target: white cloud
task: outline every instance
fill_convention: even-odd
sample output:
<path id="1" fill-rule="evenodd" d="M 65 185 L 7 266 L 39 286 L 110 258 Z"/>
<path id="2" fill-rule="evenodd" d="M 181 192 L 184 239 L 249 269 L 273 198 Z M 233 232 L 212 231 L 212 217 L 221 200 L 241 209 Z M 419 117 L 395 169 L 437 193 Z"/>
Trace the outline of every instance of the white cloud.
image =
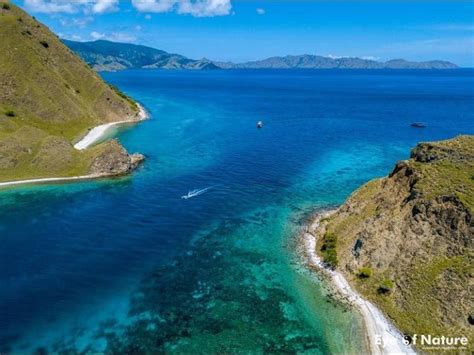
<path id="1" fill-rule="evenodd" d="M 90 34 L 92 38 L 92 39 L 97 40 L 105 38 L 106 35 L 105 34 L 94 31 Z"/>
<path id="2" fill-rule="evenodd" d="M 97 0 L 95 4 L 92 7 L 92 12 L 95 13 L 99 13 L 97 14 L 108 12 L 115 11 L 119 8 L 117 6 L 118 4 L 118 0 Z"/>
<path id="3" fill-rule="evenodd" d="M 207 17 L 227 15 L 231 14 L 232 7 L 231 0 L 132 0 L 132 4 L 139 12 L 161 13 L 174 11 L 179 14 L 188 14 L 197 17 Z M 83 12 L 87 14 L 101 14 L 118 10 L 119 4 L 119 0 L 24 0 L 25 9 L 35 13 L 74 13 Z"/>
<path id="4" fill-rule="evenodd" d="M 66 0 L 25 0 L 24 3 L 26 9 L 32 12 L 41 13 L 75 13 L 82 11 L 85 13 L 92 13 L 99 14 L 112 11 L 117 11 L 119 0 L 72 0 L 74 1 Z"/>
<path id="5" fill-rule="evenodd" d="M 71 35 L 71 39 L 78 41 L 82 41 L 83 40 L 81 36 L 77 35 L 73 35 L 75 34 Z"/>
<path id="6" fill-rule="evenodd" d="M 78 35 L 72 34 L 68 34 L 58 33 L 58 36 L 63 39 L 72 40 L 82 42 L 80 41 L 84 41 L 82 37 Z"/>
<path id="7" fill-rule="evenodd" d="M 74 4 L 66 1 L 56 0 L 49 1 L 43 0 L 25 0 L 24 4 L 26 8 L 30 11 L 40 13 L 58 13 L 63 12 L 68 13 L 72 13 L 76 11 Z"/>
<path id="8" fill-rule="evenodd" d="M 381 57 L 372 56 L 363 56 L 359 58 L 366 60 L 378 61 L 380 58 Z"/>
<path id="9" fill-rule="evenodd" d="M 161 13 L 174 11 L 180 14 L 189 14 L 195 17 L 207 17 L 229 15 L 231 12 L 232 6 L 230 0 L 132 0 L 132 4 L 138 11 L 143 12 Z"/>
<path id="10" fill-rule="evenodd" d="M 71 26 L 76 27 L 83 28 L 87 26 L 88 24 L 94 20 L 92 16 L 86 16 L 88 17 L 71 18 L 73 19 L 67 18 L 62 18 L 59 20 L 62 26 L 67 27 Z"/>
<path id="11" fill-rule="evenodd" d="M 266 10 L 262 8 L 257 8 L 256 10 L 257 14 L 262 15 L 264 15 L 266 12 Z"/>
<path id="12" fill-rule="evenodd" d="M 175 0 L 132 0 L 132 4 L 138 11 L 143 12 L 149 12 L 158 13 L 171 11 L 175 5 L 177 1 Z"/>
<path id="13" fill-rule="evenodd" d="M 90 36 L 92 40 L 108 40 L 116 42 L 122 42 L 127 43 L 134 42 L 136 41 L 136 37 L 130 34 L 121 32 L 117 32 L 110 34 L 108 34 L 94 31 L 90 33 Z"/>
<path id="14" fill-rule="evenodd" d="M 331 59 L 335 59 L 352 58 L 359 58 L 365 60 L 369 60 L 376 61 L 380 59 L 380 57 L 370 56 L 360 56 L 360 57 L 356 55 L 350 56 L 342 56 L 330 54 L 329 53 L 326 57 Z"/>
<path id="15" fill-rule="evenodd" d="M 344 56 L 339 56 L 331 54 L 329 54 L 325 57 L 332 59 L 336 59 L 345 58 Z"/>
<path id="16" fill-rule="evenodd" d="M 205 0 L 195 1 L 187 0 L 179 1 L 178 13 L 186 14 L 190 14 L 196 17 L 207 17 L 229 15 L 232 8 L 230 0 Z"/>

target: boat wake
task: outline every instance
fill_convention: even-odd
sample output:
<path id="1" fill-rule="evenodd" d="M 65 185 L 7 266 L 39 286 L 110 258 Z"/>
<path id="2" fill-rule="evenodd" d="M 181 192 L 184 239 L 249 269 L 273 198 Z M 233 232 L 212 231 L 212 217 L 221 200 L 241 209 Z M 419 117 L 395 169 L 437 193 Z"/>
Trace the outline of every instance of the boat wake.
<path id="1" fill-rule="evenodd" d="M 187 195 L 184 195 L 180 197 L 183 199 L 187 199 L 198 196 L 204 193 L 210 189 L 212 188 L 212 186 L 201 189 L 197 189 L 189 191 Z"/>

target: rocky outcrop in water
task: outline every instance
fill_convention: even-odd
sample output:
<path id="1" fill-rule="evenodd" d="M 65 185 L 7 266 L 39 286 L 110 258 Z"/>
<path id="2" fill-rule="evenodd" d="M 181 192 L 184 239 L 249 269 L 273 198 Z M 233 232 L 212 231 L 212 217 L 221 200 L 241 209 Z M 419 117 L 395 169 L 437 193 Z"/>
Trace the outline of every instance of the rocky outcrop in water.
<path id="1" fill-rule="evenodd" d="M 134 154 L 130 154 L 119 144 L 117 140 L 112 140 L 107 146 L 94 160 L 90 168 L 90 174 L 95 175 L 106 175 L 115 176 L 128 174 L 139 166 L 144 161 L 145 157 L 141 154 L 136 153 Z"/>

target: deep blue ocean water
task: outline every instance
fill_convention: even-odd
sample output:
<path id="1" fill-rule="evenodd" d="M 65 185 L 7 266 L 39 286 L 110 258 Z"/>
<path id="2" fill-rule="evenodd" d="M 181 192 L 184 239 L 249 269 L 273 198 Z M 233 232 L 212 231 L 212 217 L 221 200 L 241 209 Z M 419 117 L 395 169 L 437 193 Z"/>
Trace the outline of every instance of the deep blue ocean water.
<path id="1" fill-rule="evenodd" d="M 148 121 L 113 132 L 130 152 L 142 152 L 148 157 L 144 165 L 131 176 L 118 179 L 60 185 L 27 186 L 0 192 L 0 350 L 29 351 L 40 348 L 51 351 L 150 351 L 189 352 L 256 351 L 296 351 L 322 353 L 365 350 L 360 317 L 328 298 L 322 281 L 302 268 L 295 251 L 296 239 L 307 217 L 315 210 L 339 204 L 362 183 L 390 172 L 397 160 L 408 158 L 410 148 L 420 141 L 445 139 L 460 134 L 474 134 L 474 70 L 418 71 L 307 71 L 303 70 L 193 71 L 134 70 L 103 74 L 104 78 L 143 104 L 152 116 Z M 182 198 L 189 190 L 211 187 L 204 194 L 186 200 Z M 428 127 L 421 129 L 409 127 L 413 121 L 424 121 Z M 265 127 L 259 130 L 254 125 L 263 119 Z"/>

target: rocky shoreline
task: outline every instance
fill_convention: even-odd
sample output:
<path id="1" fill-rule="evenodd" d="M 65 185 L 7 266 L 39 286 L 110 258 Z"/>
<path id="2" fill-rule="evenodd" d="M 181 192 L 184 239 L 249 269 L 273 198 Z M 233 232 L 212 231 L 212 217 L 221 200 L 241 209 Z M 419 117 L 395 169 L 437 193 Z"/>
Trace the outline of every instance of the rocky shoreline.
<path id="1" fill-rule="evenodd" d="M 342 274 L 328 267 L 323 262 L 316 252 L 316 247 L 317 239 L 325 229 L 321 227 L 321 221 L 327 218 L 336 212 L 336 210 L 328 210 L 315 214 L 312 218 L 300 238 L 299 243 L 306 265 L 328 281 L 328 285 L 330 289 L 331 295 L 335 296 L 338 300 L 357 310 L 363 317 L 366 330 L 368 348 L 371 354 L 415 354 L 416 352 L 409 346 L 404 343 L 402 333 L 383 315 L 381 311 L 368 301 L 364 299 L 356 292 L 352 288 Z"/>
<path id="2" fill-rule="evenodd" d="M 412 150 L 410 159 L 398 162 L 388 176 L 372 180 L 361 186 L 332 214 L 317 214 L 303 236 L 302 242 L 306 247 L 309 263 L 327 274 L 340 293 L 347 296 L 361 311 L 368 325 L 368 334 L 376 340 L 375 336 L 384 334 L 383 343 L 392 342 L 399 348 L 396 352 L 403 348 L 401 334 L 391 327 L 388 318 L 409 337 L 422 334 L 433 336 L 446 336 L 473 339 L 472 263 L 474 226 L 472 215 L 474 208 L 474 135 L 463 135 L 444 141 L 420 143 Z M 418 350 L 444 350 L 443 346 L 433 347 L 431 343 L 413 343 Z M 449 348 L 457 351 L 472 350 L 472 341 L 467 344 L 456 345 Z"/>

